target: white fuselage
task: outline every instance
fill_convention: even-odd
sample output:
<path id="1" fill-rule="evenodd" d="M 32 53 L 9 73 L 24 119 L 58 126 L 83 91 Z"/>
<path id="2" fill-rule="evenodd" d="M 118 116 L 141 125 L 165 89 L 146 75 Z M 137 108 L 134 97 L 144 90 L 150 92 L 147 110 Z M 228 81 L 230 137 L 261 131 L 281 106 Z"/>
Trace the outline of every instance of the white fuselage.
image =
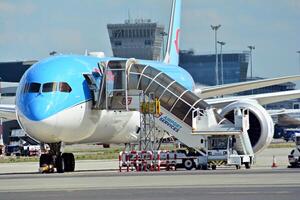
<path id="1" fill-rule="evenodd" d="M 121 111 L 95 110 L 91 109 L 91 101 L 82 103 L 59 112 L 41 121 L 33 121 L 28 119 L 17 111 L 18 119 L 23 129 L 33 137 L 40 141 L 47 143 L 62 142 L 69 144 L 76 143 L 126 143 L 136 141 L 138 137 L 137 130 L 140 124 L 140 119 L 139 112 L 133 111 Z"/>

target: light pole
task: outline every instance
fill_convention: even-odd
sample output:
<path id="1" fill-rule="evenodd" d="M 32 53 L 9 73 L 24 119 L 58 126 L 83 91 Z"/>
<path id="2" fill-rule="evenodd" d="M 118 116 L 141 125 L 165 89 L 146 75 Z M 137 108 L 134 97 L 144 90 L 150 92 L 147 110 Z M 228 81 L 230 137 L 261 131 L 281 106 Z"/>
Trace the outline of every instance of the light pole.
<path id="1" fill-rule="evenodd" d="M 251 78 L 251 82 L 253 79 L 253 66 L 252 68 L 253 63 L 252 54 L 252 50 L 256 49 L 255 48 L 255 46 L 253 46 L 249 45 L 248 47 L 250 50 L 250 58 L 251 66 L 250 64 L 251 70 L 251 76 L 250 74 Z M 253 88 L 251 93 L 253 94 Z"/>
<path id="2" fill-rule="evenodd" d="M 224 76 L 223 71 L 224 73 L 223 68 L 223 59 L 222 48 L 226 43 L 222 41 L 217 41 L 218 44 L 220 44 L 220 55 L 221 59 L 220 57 L 221 61 L 220 60 L 221 64 L 221 84 L 224 84 Z"/>
<path id="3" fill-rule="evenodd" d="M 3 144 L 4 146 L 3 141 L 3 120 L 4 119 L 0 118 L 0 146 L 1 150 L 0 151 L 1 151 L 0 155 L 4 153 L 3 148 Z M 2 84 L 2 79 L 0 76 L 0 105 L 2 102 L 2 90 L 1 86 L 2 88 L 1 82 Z"/>
<path id="4" fill-rule="evenodd" d="M 216 85 L 219 85 L 219 80 L 218 73 L 219 75 L 218 70 L 218 59 L 217 44 L 217 30 L 221 27 L 220 23 L 219 25 L 214 25 L 216 26 L 211 25 L 212 30 L 215 32 L 215 50 L 216 58 L 215 69 L 216 81 Z"/>
<path id="5" fill-rule="evenodd" d="M 251 75 L 251 81 L 253 78 L 253 71 L 252 64 L 253 66 L 252 54 L 252 50 L 256 49 L 255 48 L 255 46 L 248 46 L 248 47 L 250 50 L 250 63 L 251 61 L 250 66 L 251 70 L 250 73 L 251 71 L 250 77 Z"/>
<path id="6" fill-rule="evenodd" d="M 300 67 L 300 50 L 296 52 L 299 54 L 299 69 Z"/>
<path id="7" fill-rule="evenodd" d="M 2 77 L 0 77 L 0 105 L 2 102 Z M 2 126 L 2 122 L 1 120 L 1 124 Z M 2 119 L 2 118 L 1 117 L 1 119 Z"/>
<path id="8" fill-rule="evenodd" d="M 163 32 L 160 32 L 161 37 L 162 35 L 162 47 L 163 45 L 162 50 L 162 58 L 166 57 L 165 56 L 165 36 L 166 36 L 169 34 L 164 31 L 162 31 Z"/>

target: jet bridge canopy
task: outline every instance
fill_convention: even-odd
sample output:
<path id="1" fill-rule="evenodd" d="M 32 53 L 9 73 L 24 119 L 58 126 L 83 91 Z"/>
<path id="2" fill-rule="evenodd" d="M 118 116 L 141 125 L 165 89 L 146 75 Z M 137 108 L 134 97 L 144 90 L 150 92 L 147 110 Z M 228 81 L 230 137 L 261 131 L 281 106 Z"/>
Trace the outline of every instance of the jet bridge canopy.
<path id="1" fill-rule="evenodd" d="M 183 143 L 190 147 L 196 149 L 200 154 L 206 148 L 204 140 L 208 135 L 240 134 L 241 130 L 221 116 L 208 104 L 192 92 L 163 72 L 168 69 L 166 68 L 162 71 L 151 66 L 137 63 L 134 59 L 126 60 L 113 60 L 105 63 L 105 71 L 104 75 L 105 85 L 101 90 L 105 95 L 106 109 L 111 110 L 123 110 L 130 111 L 128 104 L 132 101 L 127 99 L 133 98 L 136 92 L 141 92 L 148 97 L 152 95 L 154 99 L 159 99 L 162 111 L 156 118 L 157 125 L 165 131 L 174 136 Z M 139 110 L 137 105 L 133 111 Z"/>
<path id="2" fill-rule="evenodd" d="M 188 90 L 164 73 L 150 66 L 146 65 L 136 64 L 132 64 L 129 70 L 128 85 L 128 89 L 142 90 L 147 96 L 151 93 L 160 100 L 161 106 L 173 114 L 178 118 L 183 121 L 190 126 L 192 126 L 192 114 L 195 109 L 205 110 L 210 107 L 209 105 L 190 91 Z"/>

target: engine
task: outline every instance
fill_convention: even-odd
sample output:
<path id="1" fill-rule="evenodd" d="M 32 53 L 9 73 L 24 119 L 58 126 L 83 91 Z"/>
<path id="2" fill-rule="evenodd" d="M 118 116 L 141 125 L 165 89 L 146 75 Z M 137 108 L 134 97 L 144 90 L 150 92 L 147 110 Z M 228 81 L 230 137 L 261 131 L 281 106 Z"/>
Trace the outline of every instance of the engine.
<path id="1" fill-rule="evenodd" d="M 271 117 L 265 109 L 255 101 L 251 100 L 242 100 L 230 104 L 228 105 L 223 109 L 222 110 L 220 114 L 232 122 L 234 122 L 234 110 L 237 108 L 245 108 L 249 109 L 249 123 L 250 127 L 248 131 L 249 136 L 253 149 L 254 152 L 256 153 L 262 150 L 268 146 L 270 144 L 273 137 L 274 131 L 274 126 L 273 121 Z"/>

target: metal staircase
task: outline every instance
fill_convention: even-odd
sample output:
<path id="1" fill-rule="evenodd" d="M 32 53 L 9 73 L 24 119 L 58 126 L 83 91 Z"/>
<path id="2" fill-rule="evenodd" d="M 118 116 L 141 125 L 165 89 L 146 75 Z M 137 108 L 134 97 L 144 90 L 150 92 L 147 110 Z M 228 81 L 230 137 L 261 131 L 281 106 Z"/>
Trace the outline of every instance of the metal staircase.
<path id="1" fill-rule="evenodd" d="M 205 154 L 207 136 L 212 135 L 235 135 L 237 139 L 237 150 L 241 153 L 253 153 L 249 138 L 247 132 L 248 128 L 247 113 L 238 109 L 235 114 L 235 124 L 220 116 L 211 106 L 164 73 L 148 65 L 138 64 L 133 59 L 119 60 L 109 61 L 105 66 L 103 70 L 103 75 L 102 82 L 94 85 L 106 85 L 100 92 L 97 93 L 100 98 L 95 99 L 95 105 L 100 105 L 102 101 L 102 105 L 97 108 L 112 110 L 139 111 L 139 106 L 133 102 L 141 91 L 147 96 L 151 95 L 160 101 L 161 109 L 161 113 L 155 119 L 155 125 L 161 129 L 176 137 L 179 141 L 203 154 Z"/>

